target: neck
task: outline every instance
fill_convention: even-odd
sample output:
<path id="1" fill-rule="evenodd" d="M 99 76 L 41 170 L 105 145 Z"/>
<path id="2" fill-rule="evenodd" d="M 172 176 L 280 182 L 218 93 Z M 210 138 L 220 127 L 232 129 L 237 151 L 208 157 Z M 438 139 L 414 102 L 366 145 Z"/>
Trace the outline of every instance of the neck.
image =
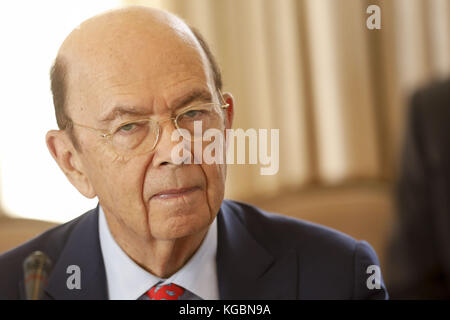
<path id="1" fill-rule="evenodd" d="M 144 237 L 137 236 L 136 233 L 132 232 L 125 226 L 117 221 L 113 215 L 109 215 L 105 212 L 106 220 L 111 233 L 114 239 L 121 248 L 133 261 L 146 270 L 156 276 L 162 278 L 168 278 L 184 266 L 200 246 L 208 230 L 208 227 L 196 233 L 181 238 L 165 240 L 156 239 L 148 235 Z"/>

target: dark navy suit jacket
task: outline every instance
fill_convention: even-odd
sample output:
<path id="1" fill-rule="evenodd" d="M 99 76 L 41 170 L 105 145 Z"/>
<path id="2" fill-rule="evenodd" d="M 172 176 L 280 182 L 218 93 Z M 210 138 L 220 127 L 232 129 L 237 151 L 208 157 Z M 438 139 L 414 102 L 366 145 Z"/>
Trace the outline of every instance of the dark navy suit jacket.
<path id="1" fill-rule="evenodd" d="M 388 296 L 382 278 L 380 289 L 368 289 L 367 282 L 372 273 L 366 273 L 369 265 L 379 265 L 375 252 L 367 242 L 355 240 L 341 233 L 325 227 L 280 215 L 268 213 L 249 205 L 224 199 L 217 220 L 218 229 L 217 268 L 220 299 L 386 299 Z M 25 258 L 36 249 L 46 253 L 54 263 L 45 292 L 45 299 L 108 299 L 106 275 L 100 245 L 98 227 L 98 207 L 67 223 L 49 230 L 39 236 L 12 250 L 0 255 L 0 299 L 25 299 L 24 293 L 22 264 Z M 81 289 L 68 289 L 67 284 L 68 275 L 67 268 L 71 265 L 78 265 L 81 271 Z"/>

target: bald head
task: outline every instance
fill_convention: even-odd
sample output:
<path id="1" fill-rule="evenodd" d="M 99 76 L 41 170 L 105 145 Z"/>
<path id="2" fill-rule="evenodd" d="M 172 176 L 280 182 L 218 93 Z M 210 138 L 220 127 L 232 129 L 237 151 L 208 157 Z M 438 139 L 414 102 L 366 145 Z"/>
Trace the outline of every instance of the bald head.
<path id="1" fill-rule="evenodd" d="M 116 241 L 134 261 L 162 278 L 179 269 L 197 248 L 218 212 L 224 196 L 226 164 L 221 161 L 211 163 L 204 161 L 197 162 L 197 150 L 194 155 L 195 163 L 179 163 L 173 156 L 181 145 L 184 156 L 193 140 L 176 141 L 177 132 L 183 140 L 187 129 L 192 129 L 195 121 L 195 136 L 198 124 L 206 130 L 205 134 L 219 131 L 226 140 L 225 132 L 232 127 L 234 99 L 231 94 L 220 92 L 220 75 L 206 44 L 179 18 L 162 11 L 140 7 L 132 7 L 126 9 L 111 11 L 85 21 L 67 37 L 60 49 L 51 74 L 56 113 L 61 130 L 50 130 L 46 136 L 46 143 L 51 154 L 72 184 L 86 197 L 97 197 Z M 215 135 L 212 153 L 226 155 L 226 142 Z M 167 198 L 164 190 L 180 190 L 175 197 L 170 191 Z M 208 150 L 209 144 L 200 142 L 200 149 Z M 171 262 L 159 261 L 160 257 L 170 257 Z"/>
<path id="2" fill-rule="evenodd" d="M 222 88 L 221 73 L 211 52 L 203 38 L 198 31 L 188 26 L 179 18 L 167 12 L 147 7 L 129 7 L 122 9 L 110 11 L 94 17 L 87 20 L 69 34 L 61 46 L 54 64 L 51 70 L 51 85 L 57 121 L 59 128 L 72 130 L 72 114 L 77 108 L 81 110 L 90 104 L 88 93 L 93 89 L 102 90 L 104 85 L 108 85 L 108 79 L 118 79 L 122 80 L 110 83 L 125 86 L 129 83 L 140 81 L 144 82 L 152 78 L 159 77 L 161 72 L 159 67 L 163 62 L 166 67 L 165 72 L 177 72 L 179 67 L 197 60 L 198 64 L 206 66 L 207 71 L 205 75 L 210 80 L 216 90 Z"/>

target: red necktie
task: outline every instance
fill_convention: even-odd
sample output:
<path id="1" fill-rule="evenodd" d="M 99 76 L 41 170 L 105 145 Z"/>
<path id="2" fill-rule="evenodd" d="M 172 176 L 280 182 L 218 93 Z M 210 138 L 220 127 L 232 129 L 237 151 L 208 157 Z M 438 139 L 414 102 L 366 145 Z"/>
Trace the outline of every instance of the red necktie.
<path id="1" fill-rule="evenodd" d="M 185 289 L 172 283 L 168 285 L 159 286 L 155 286 L 153 287 L 146 293 L 151 300 L 178 300 L 180 296 L 184 293 Z"/>

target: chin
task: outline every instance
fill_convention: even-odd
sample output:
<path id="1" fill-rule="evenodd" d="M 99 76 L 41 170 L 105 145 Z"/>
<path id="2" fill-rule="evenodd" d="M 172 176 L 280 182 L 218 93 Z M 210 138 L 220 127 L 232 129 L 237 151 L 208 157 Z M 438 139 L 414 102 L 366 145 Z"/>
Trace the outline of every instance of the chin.
<path id="1" fill-rule="evenodd" d="M 153 214 L 149 221 L 151 233 L 154 238 L 162 240 L 171 240 L 186 237 L 203 231 L 212 223 L 213 219 L 207 207 L 205 208 L 200 208 L 189 210 L 178 210 L 162 212 L 161 215 Z"/>

